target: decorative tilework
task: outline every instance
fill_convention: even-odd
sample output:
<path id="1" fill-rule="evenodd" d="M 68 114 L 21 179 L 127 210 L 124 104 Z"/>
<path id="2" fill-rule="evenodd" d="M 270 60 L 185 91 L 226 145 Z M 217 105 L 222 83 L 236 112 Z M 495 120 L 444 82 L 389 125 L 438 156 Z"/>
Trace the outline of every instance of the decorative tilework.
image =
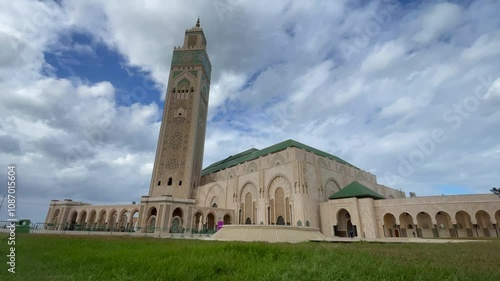
<path id="1" fill-rule="evenodd" d="M 174 78 L 181 74 L 183 72 L 181 71 L 174 71 L 172 77 L 173 78 Z"/>
<path id="2" fill-rule="evenodd" d="M 172 67 L 202 65 L 203 69 L 204 69 L 208 79 L 210 79 L 211 75 L 211 64 L 209 60 L 208 56 L 205 50 L 174 50 L 172 61 Z"/>

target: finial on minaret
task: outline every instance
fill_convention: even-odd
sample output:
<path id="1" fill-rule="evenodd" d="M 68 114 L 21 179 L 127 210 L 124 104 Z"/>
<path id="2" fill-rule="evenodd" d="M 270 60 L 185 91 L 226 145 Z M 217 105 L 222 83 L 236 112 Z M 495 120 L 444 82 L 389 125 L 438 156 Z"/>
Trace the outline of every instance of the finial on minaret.
<path id="1" fill-rule="evenodd" d="M 196 27 L 200 27 L 200 19 L 199 16 L 196 24 Z"/>

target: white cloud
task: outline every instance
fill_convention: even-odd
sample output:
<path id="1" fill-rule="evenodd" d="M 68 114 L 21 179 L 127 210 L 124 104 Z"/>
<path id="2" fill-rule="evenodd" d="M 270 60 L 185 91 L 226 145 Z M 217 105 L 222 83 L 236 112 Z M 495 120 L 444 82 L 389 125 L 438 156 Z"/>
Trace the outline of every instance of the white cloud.
<path id="1" fill-rule="evenodd" d="M 464 59 L 469 60 L 478 61 L 483 59 L 500 55 L 500 31 L 496 31 L 498 32 L 494 32 L 480 36 L 472 45 L 471 47 L 464 50 L 461 55 Z"/>
<path id="2" fill-rule="evenodd" d="M 401 61 L 402 57 L 405 53 L 406 49 L 403 43 L 394 41 L 389 41 L 379 48 L 375 50 L 365 59 L 360 68 L 364 71 L 378 71 L 383 69 L 389 66 L 393 63 L 397 61 Z"/>
<path id="3" fill-rule="evenodd" d="M 426 10 L 424 15 L 420 18 L 422 29 L 414 36 L 414 40 L 423 43 L 427 43 L 435 39 L 440 36 L 444 33 L 449 31 L 453 28 L 460 23 L 460 19 L 462 11 L 461 7 L 457 5 L 452 3 L 444 2 L 435 5 Z"/>

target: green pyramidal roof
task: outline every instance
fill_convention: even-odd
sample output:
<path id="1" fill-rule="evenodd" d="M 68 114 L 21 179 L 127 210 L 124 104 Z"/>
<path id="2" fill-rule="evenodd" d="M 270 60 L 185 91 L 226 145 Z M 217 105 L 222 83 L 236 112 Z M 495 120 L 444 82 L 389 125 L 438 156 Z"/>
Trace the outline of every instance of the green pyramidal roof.
<path id="1" fill-rule="evenodd" d="M 239 164 L 256 159 L 262 156 L 284 150 L 289 147 L 295 147 L 300 148 L 313 153 L 317 155 L 325 157 L 336 161 L 340 163 L 348 165 L 355 168 L 359 170 L 360 169 L 338 157 L 290 139 L 276 144 L 260 150 L 254 148 L 250 149 L 229 157 L 223 160 L 216 162 L 202 170 L 202 176 L 204 176 Z"/>
<path id="2" fill-rule="evenodd" d="M 330 199 L 338 199 L 354 197 L 359 198 L 385 199 L 383 196 L 367 187 L 356 181 L 354 181 L 348 185 L 339 191 L 340 192 L 335 193 L 328 198 Z"/>

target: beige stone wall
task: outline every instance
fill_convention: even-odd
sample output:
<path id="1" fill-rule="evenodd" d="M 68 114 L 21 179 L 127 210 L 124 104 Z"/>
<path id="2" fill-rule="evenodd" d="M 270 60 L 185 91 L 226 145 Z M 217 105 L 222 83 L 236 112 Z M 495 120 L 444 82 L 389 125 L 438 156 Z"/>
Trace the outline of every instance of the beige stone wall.
<path id="1" fill-rule="evenodd" d="M 277 199 L 283 203 L 288 198 L 288 205 L 297 206 L 294 202 L 298 199 L 293 190 L 292 183 L 296 176 L 296 171 L 295 164 L 293 160 L 293 152 L 288 149 L 277 154 L 268 155 L 204 177 L 202 180 L 203 186 L 198 187 L 195 191 L 195 197 L 198 205 L 204 207 L 212 206 L 213 202 L 218 202 L 217 206 L 220 208 L 225 208 L 233 210 L 236 215 L 234 223 L 246 223 L 246 218 L 250 218 L 252 224 L 270 224 L 269 219 L 274 222 L 271 218 L 267 218 L 268 208 L 273 209 L 275 216 L 282 215 L 286 222 L 293 224 L 294 214 L 301 212 L 294 207 L 290 211 L 284 204 L 275 204 L 276 189 L 281 188 L 283 194 Z M 242 209 L 242 217 L 240 220 L 239 210 Z M 250 200 L 251 206 L 245 204 L 247 200 Z"/>
<path id="2" fill-rule="evenodd" d="M 360 224 L 360 232 L 357 234 L 361 237 L 366 238 L 371 238 L 380 237 L 376 223 L 377 222 L 374 205 L 374 199 L 370 198 L 357 199 L 357 205 L 359 210 L 360 220 L 361 220 Z"/>
<path id="3" fill-rule="evenodd" d="M 497 236 L 497 231 L 493 225 L 494 224 L 498 225 L 495 218 L 496 214 L 500 209 L 500 198 L 492 194 L 485 194 L 481 195 L 463 195 L 441 196 L 415 197 L 400 199 L 375 200 L 375 210 L 378 221 L 377 223 L 380 233 L 384 235 L 384 216 L 386 216 L 386 223 L 391 215 L 394 216 L 395 224 L 399 226 L 392 229 L 397 229 L 401 236 L 405 230 L 412 233 L 415 230 L 408 228 L 408 224 L 413 224 L 422 232 L 421 236 L 428 237 L 456 237 L 454 236 L 466 237 L 472 235 L 472 237 L 481 236 Z M 464 213 L 468 217 L 466 221 L 460 221 L 460 214 Z M 394 231 L 389 233 L 385 228 L 385 236 L 395 235 Z M 415 235 L 419 234 L 417 230 Z"/>
<path id="4" fill-rule="evenodd" d="M 298 148 L 290 147 L 283 151 L 265 156 L 204 176 L 201 181 L 202 185 L 195 190 L 196 203 L 200 206 L 212 206 L 213 202 L 217 202 L 218 207 L 234 210 L 238 222 L 245 223 L 247 217 L 251 218 L 252 224 L 274 224 L 280 215 L 284 217 L 285 223 L 289 223 L 294 226 L 302 225 L 303 226 L 320 227 L 321 223 L 320 210 L 320 203 L 327 201 L 330 196 L 355 180 L 376 191 L 380 188 L 384 194 L 392 193 L 394 197 L 403 197 L 404 193 L 377 184 L 375 175 L 369 173 Z M 283 188 L 285 201 L 288 197 L 288 202 L 276 204 L 275 192 L 278 186 Z M 248 192 L 251 192 L 252 208 L 245 204 L 245 197 Z M 239 219 L 239 212 L 241 208 L 243 219 Z M 250 210 L 254 210 L 255 214 L 247 216 Z M 290 210 L 286 207 L 292 205 Z"/>
<path id="5" fill-rule="evenodd" d="M 381 237 L 433 237 L 437 238 L 460 237 L 500 237 L 500 198 L 495 195 L 485 194 L 483 195 L 462 195 L 418 197 L 376 200 L 370 199 L 358 199 L 354 198 L 333 200 L 321 203 L 321 232 L 327 236 L 333 236 L 333 226 L 338 225 L 338 214 L 340 210 L 345 209 L 350 213 L 352 222 L 357 228 L 359 236 L 368 238 Z"/>
<path id="6" fill-rule="evenodd" d="M 91 205 L 83 202 L 63 200 L 65 201 L 52 200 L 48 212 L 45 223 L 48 224 L 54 224 L 54 227 L 60 228 L 66 225 L 74 224 L 85 225 L 89 227 L 93 227 L 98 225 L 102 226 L 118 228 L 125 227 L 134 225 L 137 220 L 137 215 L 135 218 L 133 214 L 138 214 L 140 205 L 136 204 L 124 205 Z"/>
<path id="7" fill-rule="evenodd" d="M 271 224 L 284 223 L 293 226 L 303 226 L 318 227 L 325 236 L 333 236 L 336 225 L 338 235 L 348 236 L 350 224 L 355 225 L 358 236 L 369 238 L 394 236 L 407 237 L 480 237 L 497 236 L 500 231 L 500 198 L 494 195 L 470 195 L 415 197 L 405 198 L 403 192 L 378 184 L 374 175 L 300 149 L 291 147 L 277 153 L 267 155 L 203 177 L 200 186 L 193 191 L 194 199 L 159 196 L 143 196 L 141 204 L 96 206 L 69 200 L 51 202 L 45 222 L 60 225 L 73 224 L 119 228 L 138 226 L 156 229 L 169 230 L 176 227 L 184 229 L 214 229 L 218 221 L 234 224 Z M 327 200 L 330 196 L 355 180 L 391 199 L 380 200 L 351 198 L 335 200 Z"/>
<path id="8" fill-rule="evenodd" d="M 406 196 L 404 192 L 399 190 L 394 189 L 380 184 L 377 184 L 375 189 L 374 190 L 388 199 L 401 198 L 405 198 Z"/>

